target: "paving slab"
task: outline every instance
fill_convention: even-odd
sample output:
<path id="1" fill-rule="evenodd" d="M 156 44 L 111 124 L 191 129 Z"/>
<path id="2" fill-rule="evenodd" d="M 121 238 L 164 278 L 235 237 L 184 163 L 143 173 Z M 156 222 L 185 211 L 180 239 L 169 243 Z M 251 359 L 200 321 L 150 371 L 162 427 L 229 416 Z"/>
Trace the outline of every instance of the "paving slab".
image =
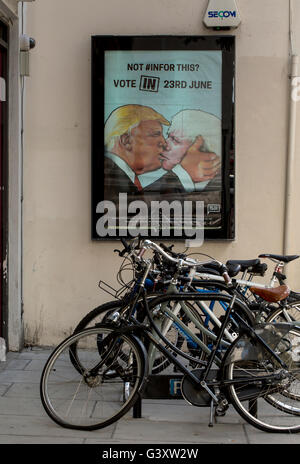
<path id="1" fill-rule="evenodd" d="M 19 357 L 20 356 L 20 352 L 7 352 L 6 355 L 6 362 L 10 360 L 11 359 L 15 359 Z M 2 365 L 2 363 L 1 361 L 0 365 Z M 4 362 L 3 362 L 4 365 L 6 363 Z"/>
<path id="2" fill-rule="evenodd" d="M 245 431 L 249 444 L 279 444 L 284 445 L 289 444 L 300 445 L 300 433 L 294 434 L 272 433 L 266 433 L 255 428 L 247 424 L 245 426 Z"/>
<path id="3" fill-rule="evenodd" d="M 46 360 L 42 359 L 33 359 L 29 360 L 25 360 L 27 361 L 27 365 L 25 366 L 25 370 L 28 370 L 39 371 L 40 375 L 42 375 L 41 374 L 46 362 Z"/>
<path id="4" fill-rule="evenodd" d="M 113 425 L 101 430 L 87 432 L 74 430 L 61 427 L 55 423 L 47 416 L 40 416 L 40 417 L 24 415 L 11 415 L 1 414 L 0 429 L 0 435 L 8 435 L 16 437 L 16 444 L 21 436 L 26 437 L 32 437 L 33 443 L 36 442 L 37 437 L 50 437 L 54 443 L 57 438 L 66 440 L 70 438 L 83 439 L 90 438 L 99 439 L 99 437 L 107 438 L 111 438 L 115 429 L 115 425 Z"/>
<path id="5" fill-rule="evenodd" d="M 16 415 L 35 416 L 39 417 L 44 414 L 44 410 L 40 400 L 38 398 L 30 399 L 30 402 L 26 399 L 18 397 L 10 398 L 3 396 L 0 399 L 0 415 L 4 414 L 5 415 Z"/>
<path id="6" fill-rule="evenodd" d="M 9 360 L 7 364 L 7 369 L 12 370 L 23 370 L 25 369 L 27 365 L 31 363 L 31 360 L 27 359 L 21 359 L 16 358 Z"/>
<path id="7" fill-rule="evenodd" d="M 36 348 L 32 349 L 25 349 L 21 351 L 18 355 L 19 358 L 24 359 L 41 359 L 46 361 L 52 352 L 54 350 L 49 348 L 42 349 L 44 348 Z"/>
<path id="8" fill-rule="evenodd" d="M 196 407 L 188 403 L 184 400 L 171 400 L 143 399 L 142 404 L 142 414 L 141 418 L 145 418 L 156 421 L 165 420 L 166 416 L 170 420 L 174 421 L 178 420 L 182 422 L 193 422 L 207 424 L 209 423 L 210 415 L 210 409 L 206 407 Z M 225 416 L 216 418 L 216 423 L 226 424 L 229 426 L 232 424 L 243 424 L 244 421 L 231 405 L 226 412 Z"/>
<path id="9" fill-rule="evenodd" d="M 12 383 L 5 384 L 7 383 L 1 383 L 0 386 L 0 396 L 4 395 L 12 385 Z"/>
<path id="10" fill-rule="evenodd" d="M 143 404 L 142 413 L 142 418 L 147 420 L 160 422 L 161 421 L 165 421 L 167 417 L 169 422 L 174 422 L 179 421 L 183 423 L 189 422 L 198 423 L 208 422 L 209 418 L 209 410 L 200 410 L 200 408 L 196 408 L 188 404 L 182 404 L 174 405 L 170 406 L 162 401 L 159 403 L 150 404 L 152 403 Z"/>
<path id="11" fill-rule="evenodd" d="M 40 399 L 40 387 L 39 383 L 11 383 L 6 389 L 6 391 L 4 391 L 3 396 L 8 397 L 6 398 L 15 397 L 19 397 L 21 398 L 25 401 L 31 398 L 35 398 Z M 1 384 L 0 386 L 0 392 L 1 390 Z"/>
<path id="12" fill-rule="evenodd" d="M 0 384 L 5 383 L 40 383 L 41 373 L 42 372 L 36 371 L 29 371 L 21 370 L 9 369 L 9 368 L 0 372 Z"/>
<path id="13" fill-rule="evenodd" d="M 243 444 L 247 444 L 247 439 L 242 425 L 236 423 L 229 428 L 227 425 L 221 424 L 212 428 L 205 424 L 193 422 L 185 422 L 177 421 L 173 422 L 167 421 L 162 421 L 154 422 L 143 419 L 119 420 L 113 436 L 114 439 L 125 439 L 130 436 L 135 437 L 135 441 L 138 443 L 142 440 L 153 440 L 153 442 L 160 441 L 163 437 L 166 444 L 171 441 L 179 443 L 213 443 L 234 444 L 238 443 Z"/>
<path id="14" fill-rule="evenodd" d="M 6 435 L 0 435 L 0 444 L 6 444 L 8 445 L 12 444 L 29 445 L 55 445 L 53 444 L 61 445 L 84 444 L 86 439 L 82 438 L 62 437 L 37 436 L 28 436 Z"/>
<path id="15" fill-rule="evenodd" d="M 89 439 L 89 438 L 85 440 L 85 444 L 90 445 L 102 445 L 102 449 L 105 444 L 118 445 L 124 444 L 128 445 L 132 445 L 132 449 L 134 449 L 134 444 L 141 445 L 149 445 L 153 446 L 162 445 L 167 445 L 168 446 L 172 444 L 175 445 L 182 444 L 182 445 L 186 444 L 193 445 L 200 445 L 200 443 L 194 442 L 194 443 L 187 441 L 178 441 L 178 439 L 174 441 L 169 440 L 168 442 L 162 440 L 162 439 L 153 441 L 149 436 L 148 439 L 140 439 L 136 441 L 131 438 L 113 439 Z"/>

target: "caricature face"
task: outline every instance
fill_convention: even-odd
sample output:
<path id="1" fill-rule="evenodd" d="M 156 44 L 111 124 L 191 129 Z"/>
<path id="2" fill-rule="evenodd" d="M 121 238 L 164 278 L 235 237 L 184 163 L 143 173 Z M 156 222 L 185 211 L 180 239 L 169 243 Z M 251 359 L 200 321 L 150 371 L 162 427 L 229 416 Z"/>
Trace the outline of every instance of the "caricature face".
<path id="1" fill-rule="evenodd" d="M 172 130 L 168 133 L 168 137 L 166 141 L 166 149 L 160 158 L 161 160 L 161 165 L 165 170 L 170 170 L 182 161 L 183 158 L 188 149 L 192 144 L 192 140 L 186 137 L 181 129 Z"/>
<path id="2" fill-rule="evenodd" d="M 164 137 L 161 123 L 156 120 L 146 120 L 148 121 L 143 121 L 136 127 L 131 130 L 130 137 L 130 148 L 132 159 L 132 163 L 133 169 L 138 175 L 146 172 L 155 170 L 161 167 L 160 157 L 165 147 L 166 142 Z"/>

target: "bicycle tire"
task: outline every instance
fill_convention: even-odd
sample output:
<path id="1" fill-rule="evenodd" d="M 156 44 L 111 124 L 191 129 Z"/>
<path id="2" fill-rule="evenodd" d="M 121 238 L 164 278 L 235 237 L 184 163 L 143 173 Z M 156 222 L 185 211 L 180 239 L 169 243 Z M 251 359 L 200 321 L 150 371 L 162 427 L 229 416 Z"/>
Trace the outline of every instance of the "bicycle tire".
<path id="1" fill-rule="evenodd" d="M 133 405 L 138 398 L 145 381 L 148 367 L 145 349 L 140 341 L 134 336 L 116 331 L 114 326 L 105 324 L 73 334 L 58 345 L 47 360 L 42 373 L 40 384 L 40 395 L 44 409 L 51 419 L 62 427 L 81 430 L 96 430 L 107 426 L 119 420 Z M 80 364 L 76 370 L 70 360 L 70 347 L 76 343 L 76 354 L 80 359 Z M 98 336 L 103 335 L 103 352 L 99 352 Z M 127 362 L 121 359 L 119 352 L 128 353 Z M 129 386 L 130 390 L 128 396 L 124 393 Z M 97 366 L 101 359 L 102 365 Z"/>
<path id="2" fill-rule="evenodd" d="M 104 318 L 112 311 L 116 311 L 122 307 L 122 302 L 118 300 L 114 300 L 100 305 L 87 313 L 80 321 L 74 329 L 73 334 L 77 333 L 87 328 L 92 327 L 99 323 L 102 323 Z"/>
<path id="3" fill-rule="evenodd" d="M 292 303 L 288 303 L 284 306 L 280 306 L 272 311 L 268 316 L 266 319 L 266 322 L 283 322 L 300 321 L 300 301 L 295 301 Z"/>
<path id="4" fill-rule="evenodd" d="M 74 334 L 87 328 L 106 321 L 107 316 L 116 312 L 120 309 L 127 309 L 123 302 L 118 300 L 113 300 L 97 307 L 92 310 L 83 317 L 74 329 L 73 334 Z M 160 373 L 166 369 L 170 365 L 170 361 L 164 357 L 161 353 L 157 353 L 158 357 L 154 361 L 151 373 L 154 375 Z M 182 346 L 184 339 L 179 334 L 175 344 L 179 348 Z M 77 346 L 73 345 L 73 355 L 71 358 L 71 362 L 76 356 L 75 351 Z M 155 294 L 150 294 L 148 298 L 153 298 Z"/>
<path id="5" fill-rule="evenodd" d="M 296 433 L 300 432 L 299 403 L 300 385 L 299 366 L 299 358 L 296 363 L 291 363 L 287 371 L 282 371 L 283 376 L 281 380 L 272 381 L 267 379 L 269 375 L 279 373 L 279 364 L 264 349 L 261 353 L 264 357 L 255 359 L 241 359 L 241 346 L 239 337 L 229 349 L 224 360 L 223 375 L 224 381 L 229 383 L 238 377 L 251 378 L 249 384 L 236 385 L 232 384 L 226 388 L 229 400 L 240 416 L 253 426 L 266 432 L 277 433 Z M 244 353 L 249 353 L 256 344 L 248 339 L 242 341 Z M 291 387 L 297 394 L 297 398 L 292 398 L 289 390 Z M 231 363 L 226 361 L 232 359 Z M 300 330 L 298 336 L 300 340 Z M 285 339 L 281 339 L 286 343 Z M 255 383 L 251 382 L 254 379 Z"/>

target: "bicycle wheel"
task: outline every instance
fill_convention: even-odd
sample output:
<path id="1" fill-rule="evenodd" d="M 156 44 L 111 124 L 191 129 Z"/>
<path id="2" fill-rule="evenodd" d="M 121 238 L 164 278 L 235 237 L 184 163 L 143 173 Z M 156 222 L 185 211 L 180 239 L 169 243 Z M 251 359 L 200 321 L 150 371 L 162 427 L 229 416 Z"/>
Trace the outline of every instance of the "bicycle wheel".
<path id="1" fill-rule="evenodd" d="M 300 321 L 300 301 L 295 301 L 295 302 L 281 306 L 277 308 L 270 313 L 266 319 L 266 322 L 295 322 Z"/>
<path id="2" fill-rule="evenodd" d="M 85 330 L 69 337 L 60 344 L 53 352 L 47 361 L 42 374 L 40 385 L 40 391 L 42 403 L 48 415 L 57 423 L 63 427 L 74 429 L 87 430 L 99 429 L 109 425 L 121 418 L 133 405 L 137 399 L 147 373 L 147 366 L 145 352 L 141 343 L 133 336 L 119 333 L 106 325 Z M 70 358 L 73 354 L 74 343 L 76 347 L 76 356 L 71 364 Z"/>
<path id="3" fill-rule="evenodd" d="M 297 353 L 293 347 L 295 343 L 300 347 L 300 331 L 296 329 L 282 330 L 283 325 L 267 324 L 263 330 L 270 331 L 266 341 L 270 344 L 273 336 L 276 341 L 272 347 L 275 352 L 286 364 L 288 368 L 284 368 L 264 349 L 259 349 L 256 341 L 252 342 L 245 336 L 239 338 L 228 351 L 225 361 L 224 378 L 226 382 L 236 380 L 228 388 L 229 400 L 241 416 L 253 426 L 266 432 L 281 433 L 300 433 L 300 362 L 299 349 Z"/>
<path id="4" fill-rule="evenodd" d="M 288 363 L 290 372 L 293 372 L 293 378 L 286 387 L 280 394 L 272 395 L 268 395 L 265 400 L 277 408 L 295 415 L 300 415 L 300 369 L 297 370 L 297 362 L 299 369 L 300 353 L 300 329 L 294 328 L 284 335 L 284 340 L 290 352 L 290 357 L 285 356 L 285 361 Z"/>
<path id="5" fill-rule="evenodd" d="M 87 328 L 92 327 L 100 323 L 106 323 L 109 316 L 111 317 L 118 312 L 125 312 L 127 308 L 121 301 L 114 300 L 99 306 L 90 311 L 78 324 L 74 330 L 74 334 Z M 169 360 L 164 357 L 160 352 L 157 352 L 153 364 L 151 373 L 156 374 L 160 373 L 167 368 L 170 364 Z M 183 343 L 184 339 L 174 327 L 170 327 L 168 335 L 168 338 L 180 349 Z M 71 358 L 71 363 L 76 357 L 76 344 L 74 344 L 72 348 L 73 352 Z M 140 322 L 146 322 L 146 318 L 145 314 L 142 310 L 139 318 Z M 149 300 L 158 295 L 152 294 L 148 295 Z M 75 367 L 79 365 L 79 361 L 77 359 Z"/>
<path id="6" fill-rule="evenodd" d="M 278 308 L 272 311 L 266 319 L 266 322 L 276 323 L 285 322 L 300 322 L 300 301 L 295 301 L 292 303 L 287 303 L 286 305 L 278 307 Z M 295 352 L 295 357 L 297 357 L 297 353 L 300 349 L 298 339 L 298 332 L 290 332 L 290 336 L 294 336 L 291 341 L 293 349 Z M 295 392 L 290 394 L 295 398 Z M 300 401 L 300 396 L 297 395 L 297 396 Z"/>

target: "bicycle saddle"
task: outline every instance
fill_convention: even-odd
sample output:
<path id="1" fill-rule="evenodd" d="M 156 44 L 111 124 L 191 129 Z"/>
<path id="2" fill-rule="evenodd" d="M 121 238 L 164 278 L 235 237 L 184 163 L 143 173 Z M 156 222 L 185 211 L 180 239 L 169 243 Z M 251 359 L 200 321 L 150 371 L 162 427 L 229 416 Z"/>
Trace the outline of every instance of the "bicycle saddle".
<path id="1" fill-rule="evenodd" d="M 288 297 L 290 293 L 290 291 L 289 287 L 285 285 L 283 285 L 273 288 L 265 288 L 251 287 L 250 290 L 252 293 L 256 294 L 262 298 L 263 300 L 274 303 L 282 300 Z"/>
<path id="2" fill-rule="evenodd" d="M 287 263 L 296 259 L 299 258 L 299 255 L 284 255 L 266 254 L 260 254 L 259 257 L 266 258 L 272 258 L 276 260 L 281 261 L 285 263 Z"/>
<path id="3" fill-rule="evenodd" d="M 228 260 L 226 263 L 227 267 L 228 266 L 240 265 L 240 270 L 243 271 L 247 270 L 252 267 L 257 265 L 260 264 L 260 260 L 258 259 L 254 259 L 250 260 Z"/>
<path id="4" fill-rule="evenodd" d="M 230 277 L 234 277 L 235 276 L 241 271 L 241 267 L 240 264 L 232 264 L 227 266 L 228 270 L 228 273 Z"/>
<path id="5" fill-rule="evenodd" d="M 221 275 L 220 273 L 219 266 L 216 266 L 212 263 L 208 263 L 204 265 L 197 266 L 197 272 L 202 273 L 209 273 L 215 275 Z M 241 266 L 238 264 L 226 264 L 228 271 L 229 276 L 232 277 L 236 276 L 241 270 Z"/>

